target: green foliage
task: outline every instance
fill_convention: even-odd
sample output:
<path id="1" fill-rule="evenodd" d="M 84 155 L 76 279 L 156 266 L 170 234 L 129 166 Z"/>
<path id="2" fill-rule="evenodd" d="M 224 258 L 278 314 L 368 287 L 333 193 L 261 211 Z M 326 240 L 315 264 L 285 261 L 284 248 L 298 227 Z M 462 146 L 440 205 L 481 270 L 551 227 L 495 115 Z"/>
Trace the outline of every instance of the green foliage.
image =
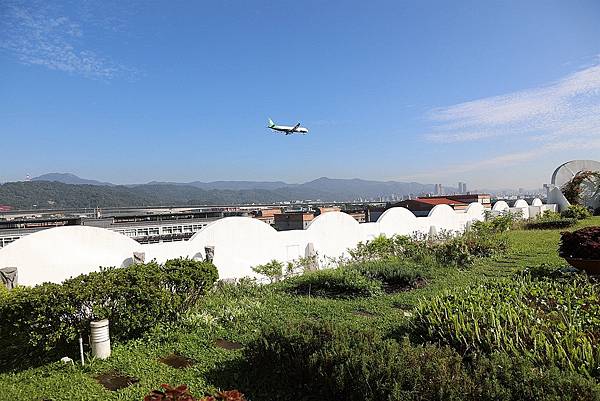
<path id="1" fill-rule="evenodd" d="M 312 397 L 311 390 L 321 386 L 320 377 L 289 387 L 283 374 L 290 366 L 266 355 L 264 366 L 244 357 L 243 350 L 229 351 L 213 346 L 215 338 L 223 338 L 243 344 L 245 348 L 262 338 L 262 329 L 285 325 L 292 329 L 295 321 L 305 324 L 318 321 L 344 326 L 351 332 L 357 330 L 376 335 L 365 335 L 375 349 L 383 348 L 379 339 L 395 344 L 390 338 L 399 338 L 410 330 L 411 312 L 420 299 L 425 302 L 449 290 L 456 291 L 481 280 L 494 281 L 513 276 L 529 266 L 548 265 L 534 272 L 542 279 L 555 276 L 557 267 L 565 264 L 556 251 L 560 237 L 560 230 L 532 231 L 516 229 L 506 233 L 510 247 L 509 251 L 486 259 L 478 258 L 469 270 L 433 268 L 415 262 L 415 269 L 422 268 L 429 284 L 423 288 L 372 297 L 337 299 L 296 296 L 281 291 L 282 283 L 259 285 L 249 279 L 235 284 L 220 282 L 174 325 L 165 320 L 155 326 L 140 339 L 114 342 L 111 358 L 103 361 L 92 359 L 83 368 L 77 364 L 77 341 L 69 347 L 69 353 L 58 354 L 56 359 L 69 354 L 75 361 L 75 365 L 57 362 L 22 370 L 0 373 L 0 395 L 9 400 L 141 400 L 149 391 L 163 383 L 187 383 L 193 395 L 214 394 L 217 388 L 237 388 L 261 401 L 304 399 L 336 400 L 353 391 L 348 381 L 342 388 L 328 385 L 326 395 Z M 598 382 L 557 366 L 539 366 L 527 358 L 505 353 L 469 353 L 457 356 L 467 374 L 455 373 L 455 381 L 461 392 L 455 399 L 492 401 L 501 400 L 527 401 L 600 400 Z M 451 358 L 455 352 L 436 342 L 432 345 L 413 344 L 413 350 L 402 351 L 404 360 L 367 364 L 373 354 L 359 352 L 367 346 L 351 344 L 353 355 L 341 354 L 340 358 L 318 359 L 305 370 L 310 375 L 330 375 L 328 383 L 335 378 L 330 372 L 350 372 L 360 384 L 350 399 L 360 399 L 365 377 L 379 388 L 390 388 L 397 382 L 405 383 L 402 396 L 384 394 L 381 399 L 427 400 L 440 375 L 445 383 L 446 372 L 454 373 L 438 353 L 449 353 Z M 139 383 L 115 392 L 107 391 L 94 380 L 97 373 L 113 370 L 141 379 Z M 187 369 L 175 369 L 163 364 L 159 359 L 172 353 L 186 356 L 197 362 Z M 439 385 L 440 395 L 434 393 L 432 400 L 450 399 L 455 384 Z M 600 217 L 579 221 L 577 227 L 600 225 Z M 574 274 L 565 269 L 554 279 L 568 281 Z M 305 341 L 295 343 L 300 356 L 305 360 Z M 375 312 L 373 316 L 356 316 L 355 310 Z M 270 346 L 289 349 L 290 345 L 274 343 Z M 257 380 L 244 385 L 247 375 Z M 356 367 L 346 371 L 346 367 L 365 366 L 366 373 Z M 388 377 L 382 371 L 392 371 Z M 423 359 L 414 359 L 423 353 Z"/>
<path id="2" fill-rule="evenodd" d="M 218 277 L 216 269 L 212 264 L 185 259 L 175 259 L 161 265 L 153 263 L 134 265 L 124 268 L 111 268 L 66 280 L 63 284 L 46 283 L 35 287 L 19 288 L 12 291 L 9 296 L 0 298 L 0 367 L 7 367 L 16 356 L 34 359 L 43 359 L 64 352 L 67 347 L 74 351 L 79 333 L 85 338 L 89 331 L 89 322 L 106 318 L 110 320 L 111 339 L 122 340 L 138 337 L 159 323 L 173 321 L 211 287 Z"/>
<path id="3" fill-rule="evenodd" d="M 399 341 L 384 338 L 377 330 L 360 330 L 323 323 L 304 322 L 299 324 L 284 324 L 270 327 L 246 347 L 245 358 L 247 364 L 242 379 L 246 388 L 256 399 L 273 400 L 306 399 L 363 400 L 533 400 L 600 400 L 600 392 L 593 381 L 574 373 L 562 372 L 555 368 L 542 371 L 537 369 L 526 360 L 502 354 L 475 358 L 471 364 L 466 364 L 457 352 L 449 348 L 430 345 L 413 345 L 406 339 Z"/>
<path id="4" fill-rule="evenodd" d="M 551 230 L 567 228 L 572 227 L 577 224 L 577 219 L 565 218 L 561 218 L 554 220 L 546 220 L 532 221 L 525 224 L 525 228 L 529 230 Z"/>
<path id="5" fill-rule="evenodd" d="M 472 226 L 472 230 L 481 235 L 497 234 L 505 232 L 513 228 L 520 219 L 520 213 L 509 212 L 494 216 L 489 211 L 485 211 L 485 219 L 482 221 L 476 221 Z"/>
<path id="6" fill-rule="evenodd" d="M 564 218 L 573 218 L 579 220 L 589 219 L 592 215 L 589 210 L 585 207 L 580 205 L 571 205 L 560 213 L 560 216 Z"/>
<path id="7" fill-rule="evenodd" d="M 355 248 L 348 251 L 352 262 L 360 262 L 391 258 L 402 258 L 409 259 L 415 263 L 422 265 L 435 265 L 461 267 L 468 267 L 478 258 L 487 257 L 504 252 L 508 246 L 506 236 L 500 232 L 511 218 L 503 218 L 496 223 L 475 225 L 473 229 L 460 234 L 454 233 L 441 233 L 435 238 L 430 238 L 426 236 L 394 236 L 390 238 L 380 236 L 371 241 L 361 242 Z"/>
<path id="8" fill-rule="evenodd" d="M 285 291 L 298 295 L 306 295 L 322 297 L 338 298 L 368 297 L 382 293 L 381 283 L 363 276 L 359 271 L 352 269 L 337 268 L 335 269 L 327 269 L 308 273 L 285 280 L 282 284 Z"/>
<path id="9" fill-rule="evenodd" d="M 341 268 L 346 269 L 355 270 L 367 278 L 381 282 L 386 289 L 396 289 L 409 287 L 416 283 L 419 279 L 423 279 L 428 273 L 429 269 L 426 267 L 419 266 L 407 259 L 393 258 L 372 261 L 350 264 Z"/>
<path id="10" fill-rule="evenodd" d="M 516 356 L 523 356 L 538 366 L 551 366 L 600 378 L 600 348 L 596 334 L 600 329 L 600 292 L 599 287 L 583 278 L 565 282 L 546 280 L 532 280 L 528 278 L 518 278 L 510 280 L 483 284 L 463 290 L 452 291 L 420 303 L 413 322 L 415 332 L 424 340 L 440 342 L 451 346 L 463 353 L 490 353 L 500 351 Z"/>
<path id="11" fill-rule="evenodd" d="M 255 273 L 263 275 L 269 278 L 271 283 L 278 281 L 282 277 L 283 273 L 283 264 L 277 260 L 273 260 L 268 263 L 261 265 L 254 266 L 252 269 Z"/>
<path id="12" fill-rule="evenodd" d="M 578 219 L 574 218 L 567 218 L 556 212 L 546 211 L 535 218 L 529 220 L 525 223 L 524 228 L 530 230 L 540 230 L 559 229 L 571 227 L 577 224 Z"/>

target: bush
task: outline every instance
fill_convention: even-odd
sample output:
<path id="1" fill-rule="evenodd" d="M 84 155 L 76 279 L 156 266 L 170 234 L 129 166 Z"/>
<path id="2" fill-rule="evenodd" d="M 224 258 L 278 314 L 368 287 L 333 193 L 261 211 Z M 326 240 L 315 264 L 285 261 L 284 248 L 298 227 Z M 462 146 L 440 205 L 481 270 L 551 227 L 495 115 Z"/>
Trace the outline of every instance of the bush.
<path id="1" fill-rule="evenodd" d="M 521 212 L 517 213 L 509 212 L 501 214 L 497 216 L 492 216 L 491 212 L 485 210 L 485 219 L 482 221 L 477 221 L 473 223 L 472 228 L 475 231 L 482 234 L 497 234 L 505 232 L 511 229 L 521 218 Z"/>
<path id="2" fill-rule="evenodd" d="M 525 357 L 537 366 L 556 366 L 562 369 L 600 378 L 600 347 L 597 336 L 600 329 L 600 288 L 583 277 L 578 277 L 563 283 L 549 280 L 532 280 L 528 278 L 519 278 L 504 282 L 488 283 L 470 288 L 447 293 L 421 303 L 416 310 L 413 322 L 414 333 L 422 339 L 450 345 L 461 353 L 476 355 L 481 353 L 488 354 L 499 351 L 518 357 Z"/>
<path id="3" fill-rule="evenodd" d="M 501 229 L 502 224 L 496 225 L 475 225 L 474 229 L 461 234 L 451 233 L 441 233 L 433 239 L 423 235 L 411 237 L 403 236 L 394 236 L 390 238 L 380 236 L 371 241 L 359 243 L 356 248 L 348 250 L 352 262 L 360 262 L 392 258 L 399 258 L 408 259 L 420 265 L 436 265 L 466 267 L 472 264 L 476 258 L 487 257 L 503 252 L 509 247 L 506 236 L 495 231 Z"/>
<path id="4" fill-rule="evenodd" d="M 302 275 L 285 280 L 282 284 L 284 289 L 288 292 L 298 295 L 308 295 L 335 298 L 342 298 L 365 297 L 376 295 L 382 292 L 381 285 L 378 281 L 372 280 L 364 276 L 358 271 L 354 269 L 336 268 L 306 273 Z"/>
<path id="5" fill-rule="evenodd" d="M 571 227 L 577 224 L 578 220 L 574 218 L 560 218 L 555 219 L 543 219 L 530 221 L 525 224 L 525 229 L 534 230 L 546 230 L 567 228 Z"/>
<path id="6" fill-rule="evenodd" d="M 111 340 L 121 340 L 138 337 L 159 323 L 173 321 L 211 287 L 218 278 L 217 271 L 213 264 L 184 259 L 175 259 L 161 265 L 154 263 L 133 265 L 126 268 L 110 268 L 66 280 L 63 284 L 46 283 L 35 287 L 20 287 L 12 290 L 9 296 L 0 298 L 0 368 L 10 367 L 18 360 L 41 360 L 58 355 L 73 354 L 77 352 L 77 339 L 80 334 L 87 339 L 90 321 L 109 318 Z"/>
<path id="7" fill-rule="evenodd" d="M 359 330 L 322 323 L 309 323 L 293 324 L 285 322 L 281 325 L 269 327 L 260 338 L 246 346 L 245 359 L 248 366 L 241 369 L 245 392 L 251 393 L 254 399 L 273 400 L 308 399 L 339 400 L 422 400 L 582 400 L 599 400 L 600 396 L 596 382 L 575 373 L 561 372 L 556 368 L 538 370 L 526 360 L 496 353 L 490 357 L 478 357 L 470 364 L 465 363 L 460 355 L 450 348 L 431 345 L 413 345 L 406 339 L 399 341 L 383 338 L 380 332 L 375 330 Z"/>
<path id="8" fill-rule="evenodd" d="M 270 262 L 265 264 L 252 267 L 252 269 L 255 273 L 263 275 L 269 278 L 270 282 L 272 283 L 279 280 L 283 274 L 283 264 L 275 259 Z"/>
<path id="9" fill-rule="evenodd" d="M 573 218 L 579 220 L 583 220 L 591 217 L 591 213 L 586 207 L 579 205 L 570 205 L 567 209 L 563 210 L 560 214 L 562 218 Z"/>
<path id="10" fill-rule="evenodd" d="M 357 271 L 362 275 L 370 279 L 379 281 L 387 289 L 396 289 L 413 286 L 419 280 L 425 278 L 429 268 L 419 266 L 407 259 L 391 258 L 390 259 L 380 260 L 352 264 L 342 267 L 345 269 L 349 269 Z"/>
<path id="11" fill-rule="evenodd" d="M 600 227 L 588 227 L 571 232 L 562 232 L 559 248 L 559 255 L 564 258 L 578 258 L 596 260 L 600 260 Z"/>

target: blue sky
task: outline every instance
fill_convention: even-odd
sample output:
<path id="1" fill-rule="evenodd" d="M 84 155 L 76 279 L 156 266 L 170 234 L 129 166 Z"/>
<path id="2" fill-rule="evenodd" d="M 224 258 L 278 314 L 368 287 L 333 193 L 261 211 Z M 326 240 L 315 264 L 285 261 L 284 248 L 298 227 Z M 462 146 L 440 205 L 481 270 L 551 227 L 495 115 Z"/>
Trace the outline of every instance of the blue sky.
<path id="1" fill-rule="evenodd" d="M 596 1 L 284 1 L 74 1 L 66 2 L 1 0 L 0 5 L 0 183 L 49 172 L 71 172 L 84 177 L 121 183 L 167 180 L 171 181 L 249 179 L 300 182 L 323 176 L 452 184 L 464 180 L 472 187 L 538 187 L 548 181 L 555 165 L 574 158 L 600 158 L 600 3 Z M 312 130 L 308 136 L 280 136 L 265 129 L 268 116 L 283 124 L 301 123 Z"/>

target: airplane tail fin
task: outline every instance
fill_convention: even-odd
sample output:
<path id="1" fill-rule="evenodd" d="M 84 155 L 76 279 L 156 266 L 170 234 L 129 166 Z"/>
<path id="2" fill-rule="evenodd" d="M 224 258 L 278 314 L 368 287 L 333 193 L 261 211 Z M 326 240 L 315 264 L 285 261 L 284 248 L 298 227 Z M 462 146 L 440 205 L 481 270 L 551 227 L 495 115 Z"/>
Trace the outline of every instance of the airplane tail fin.
<path id="1" fill-rule="evenodd" d="M 269 127 L 271 127 L 275 126 L 275 125 L 271 118 L 269 118 Z"/>

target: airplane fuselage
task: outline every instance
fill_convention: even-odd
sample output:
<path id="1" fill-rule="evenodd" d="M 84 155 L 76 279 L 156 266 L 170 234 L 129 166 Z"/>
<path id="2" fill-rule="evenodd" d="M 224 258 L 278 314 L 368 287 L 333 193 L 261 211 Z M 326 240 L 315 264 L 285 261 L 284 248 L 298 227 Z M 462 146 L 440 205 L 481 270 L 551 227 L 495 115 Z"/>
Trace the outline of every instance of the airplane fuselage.
<path id="1" fill-rule="evenodd" d="M 308 129 L 303 127 L 285 126 L 276 125 L 269 127 L 270 129 L 288 134 L 297 133 L 304 134 L 308 133 Z"/>

